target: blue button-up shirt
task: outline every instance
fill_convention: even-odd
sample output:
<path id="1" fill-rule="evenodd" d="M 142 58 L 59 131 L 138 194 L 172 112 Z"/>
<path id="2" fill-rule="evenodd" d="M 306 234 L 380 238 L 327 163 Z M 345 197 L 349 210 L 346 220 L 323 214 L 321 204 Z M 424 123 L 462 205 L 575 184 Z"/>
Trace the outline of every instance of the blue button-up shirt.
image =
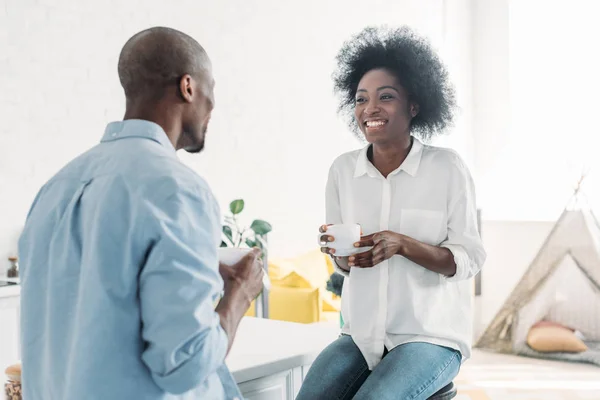
<path id="1" fill-rule="evenodd" d="M 224 362 L 229 341 L 213 307 L 224 285 L 218 271 L 217 251 L 221 232 L 219 207 L 206 183 L 177 159 L 175 149 L 160 126 L 146 121 L 131 120 L 109 124 L 101 143 L 68 164 L 41 189 L 30 211 L 19 244 L 22 286 L 22 377 L 24 398 L 28 400 L 135 399 L 232 399 L 241 395 Z"/>

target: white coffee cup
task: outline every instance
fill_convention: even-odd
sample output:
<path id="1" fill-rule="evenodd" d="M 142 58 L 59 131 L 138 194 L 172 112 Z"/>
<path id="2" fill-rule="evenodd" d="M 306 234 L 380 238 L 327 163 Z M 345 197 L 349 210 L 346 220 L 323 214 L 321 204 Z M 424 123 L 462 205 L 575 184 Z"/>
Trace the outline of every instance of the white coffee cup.
<path id="1" fill-rule="evenodd" d="M 245 256 L 253 250 L 249 248 L 221 247 L 218 250 L 218 254 L 219 262 L 229 266 L 232 266 L 238 263 Z M 271 286 L 271 282 L 269 278 L 267 273 L 265 271 L 263 278 L 263 286 L 266 291 L 270 290 Z"/>
<path id="2" fill-rule="evenodd" d="M 354 243 L 360 241 L 361 235 L 361 226 L 358 224 L 334 224 L 327 227 L 326 233 L 319 233 L 318 239 L 320 246 L 335 249 L 334 256 L 349 256 L 357 253 L 361 250 L 355 247 L 354 248 Z M 333 236 L 334 240 L 333 242 L 323 242 L 321 239 L 324 235 Z"/>

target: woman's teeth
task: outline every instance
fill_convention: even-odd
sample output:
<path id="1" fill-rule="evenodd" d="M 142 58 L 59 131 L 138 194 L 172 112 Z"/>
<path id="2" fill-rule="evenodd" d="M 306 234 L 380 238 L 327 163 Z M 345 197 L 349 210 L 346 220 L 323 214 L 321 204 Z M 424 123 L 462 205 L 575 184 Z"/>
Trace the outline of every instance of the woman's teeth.
<path id="1" fill-rule="evenodd" d="M 383 126 L 386 122 L 387 121 L 378 120 L 376 121 L 368 121 L 366 122 L 366 126 L 371 128 L 372 127 L 376 127 Z"/>

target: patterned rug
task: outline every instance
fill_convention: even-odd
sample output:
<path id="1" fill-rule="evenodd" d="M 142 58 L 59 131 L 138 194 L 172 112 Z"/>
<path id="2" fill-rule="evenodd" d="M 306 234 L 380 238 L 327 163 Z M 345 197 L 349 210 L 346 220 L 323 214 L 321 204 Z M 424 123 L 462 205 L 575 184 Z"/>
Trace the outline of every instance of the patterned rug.
<path id="1" fill-rule="evenodd" d="M 600 368 L 590 365 L 558 362 L 541 360 L 523 357 L 509 356 L 475 351 L 472 359 L 465 364 L 455 381 L 459 394 L 455 399 L 460 400 L 600 400 Z"/>

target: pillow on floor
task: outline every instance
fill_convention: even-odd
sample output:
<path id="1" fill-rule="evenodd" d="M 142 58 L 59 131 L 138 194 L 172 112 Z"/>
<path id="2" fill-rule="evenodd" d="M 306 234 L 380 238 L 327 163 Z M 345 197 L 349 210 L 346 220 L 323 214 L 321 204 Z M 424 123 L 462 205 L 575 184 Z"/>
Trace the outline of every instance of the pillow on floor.
<path id="1" fill-rule="evenodd" d="M 578 353 L 586 351 L 588 349 L 584 342 L 579 339 L 571 329 L 555 325 L 547 325 L 543 324 L 531 328 L 527 337 L 527 344 L 534 350 L 541 352 L 559 352 Z"/>
<path id="2" fill-rule="evenodd" d="M 573 329 L 569 327 L 559 323 L 552 321 L 546 320 L 542 320 L 533 325 L 532 328 L 545 327 L 551 326 L 556 327 L 567 329 L 571 331 L 571 332 L 575 332 L 575 329 Z"/>

